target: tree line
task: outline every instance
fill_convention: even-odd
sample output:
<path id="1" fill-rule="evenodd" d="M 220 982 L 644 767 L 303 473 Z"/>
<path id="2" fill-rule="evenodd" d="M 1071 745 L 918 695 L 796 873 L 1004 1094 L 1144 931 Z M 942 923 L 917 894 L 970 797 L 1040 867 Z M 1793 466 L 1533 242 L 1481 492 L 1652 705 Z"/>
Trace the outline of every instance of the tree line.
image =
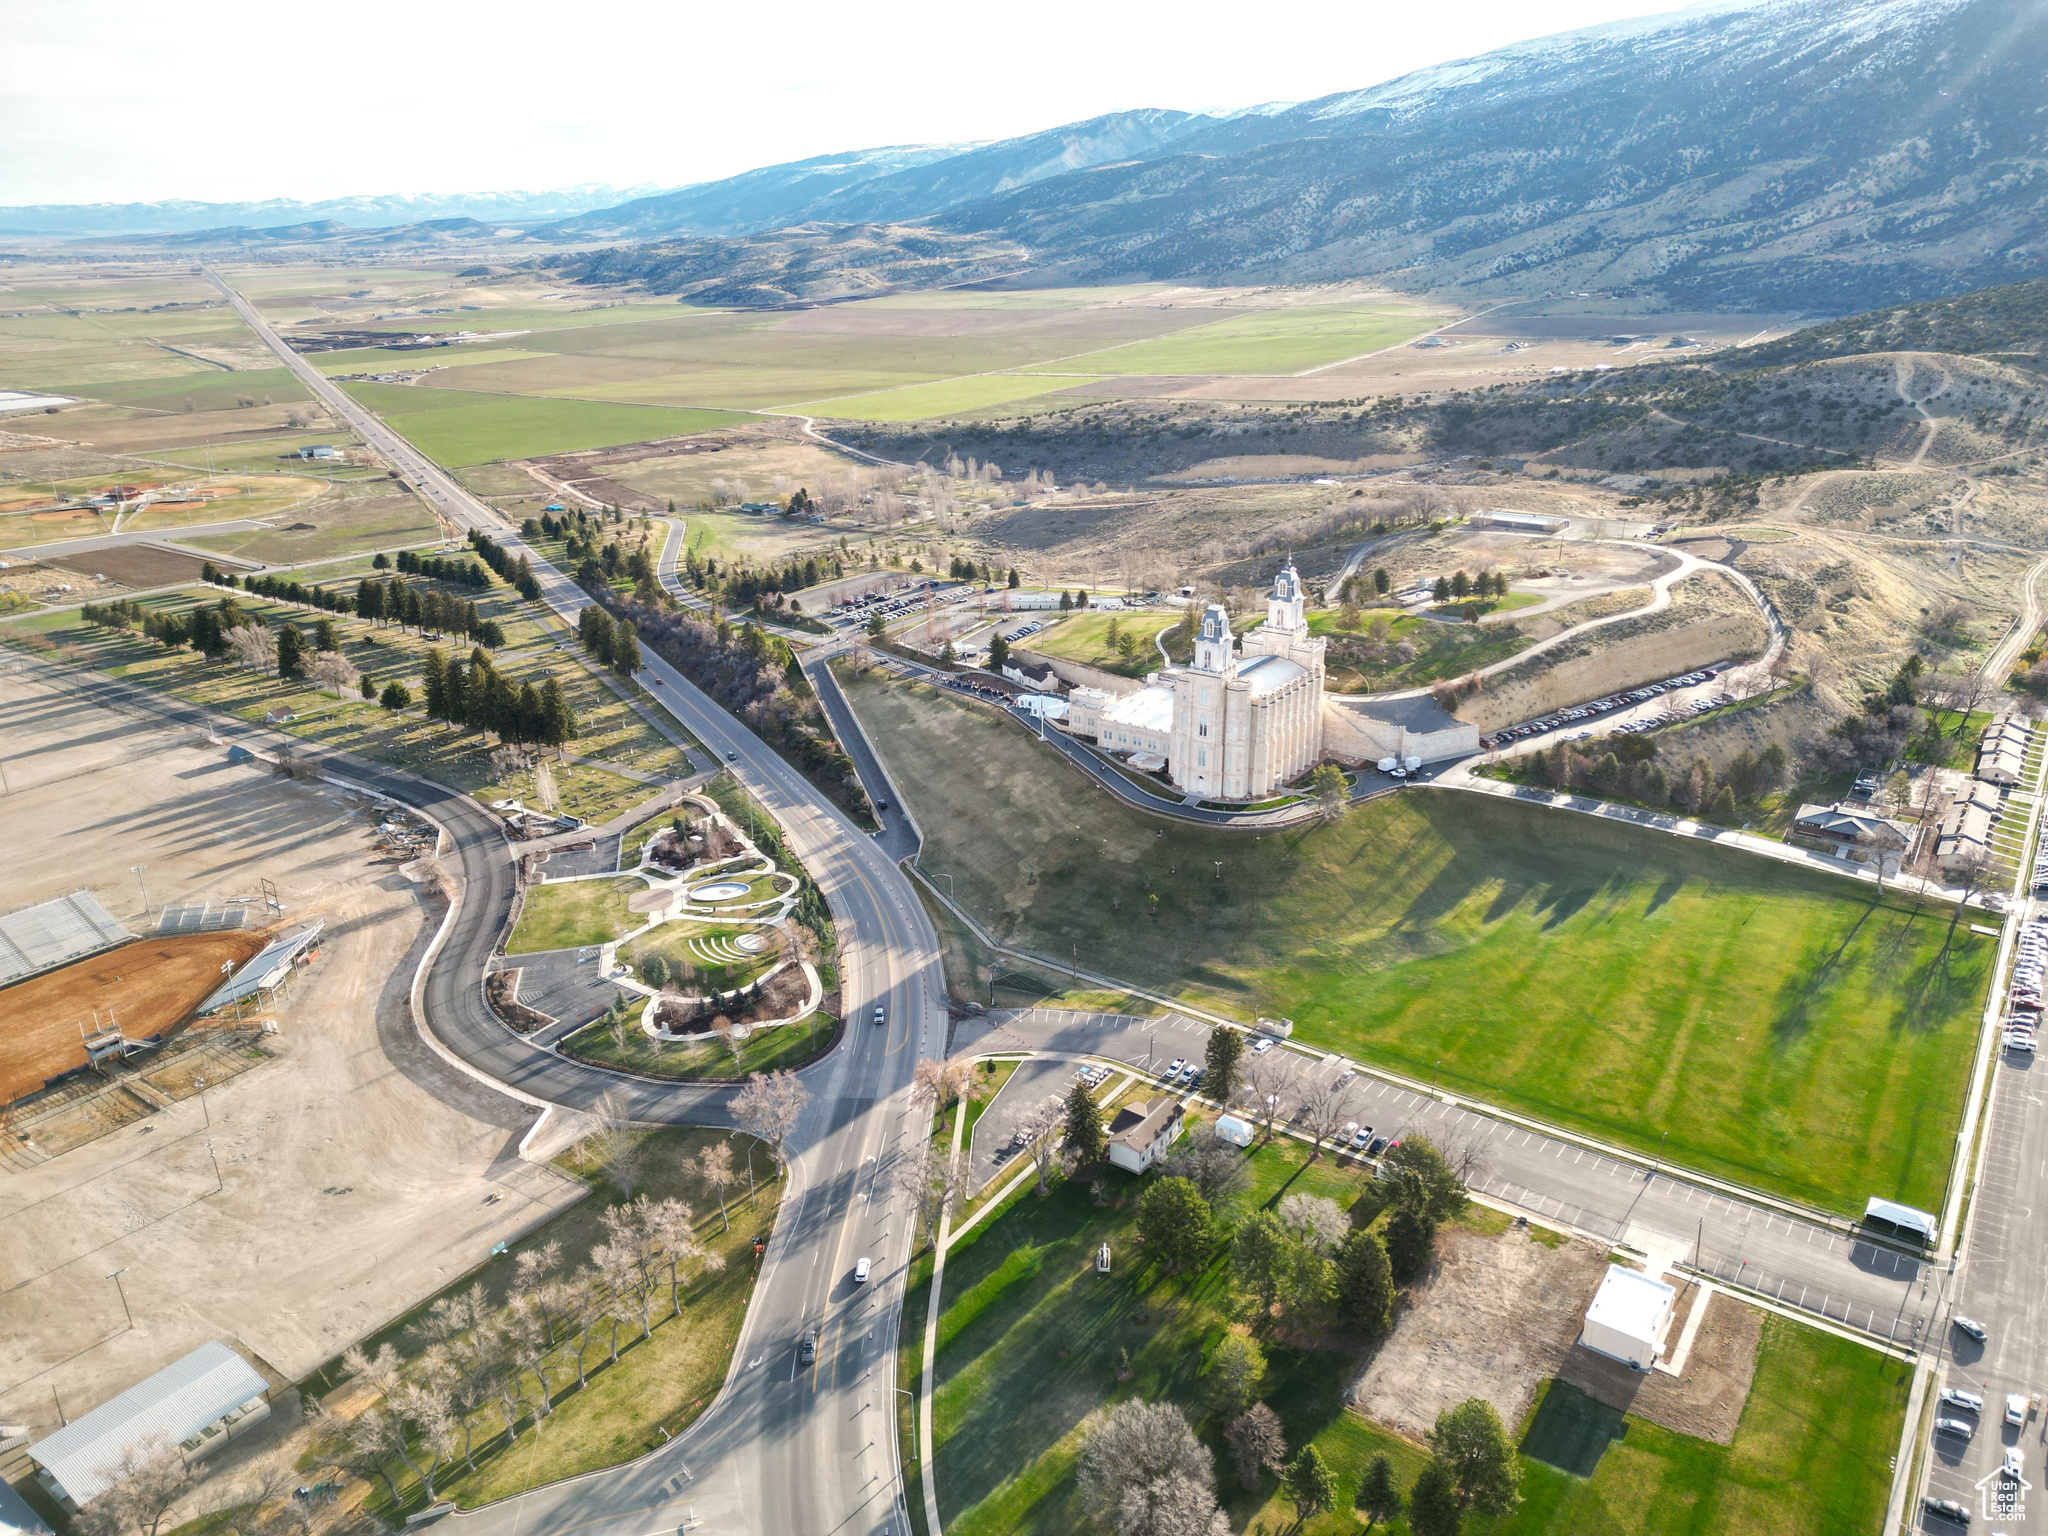
<path id="1" fill-rule="evenodd" d="M 1236 1146 L 1212 1136 L 1193 1136 L 1174 1149 L 1139 1198 L 1136 1220 L 1146 1262 L 1193 1285 L 1219 1273 L 1244 1328 L 1225 1332 L 1202 1363 L 1200 1412 L 1219 1425 L 1238 1479 L 1255 1492 L 1274 1474 L 1303 1522 L 1333 1506 L 1337 1478 L 1313 1443 L 1290 1455 L 1279 1416 L 1265 1400 L 1268 1339 L 1376 1342 L 1391 1332 L 1403 1287 L 1427 1274 L 1440 1226 L 1464 1209 L 1475 1150 L 1443 1151 L 1424 1137 L 1408 1137 L 1387 1152 L 1350 1212 L 1326 1197 L 1293 1192 L 1270 1206 L 1254 1205 L 1250 1161 Z M 1089 1509 L 1122 1536 L 1228 1532 L 1216 1501 L 1214 1460 L 1181 1406 L 1133 1400 L 1118 1405 L 1082 1442 L 1080 1482 Z M 1503 1514 L 1518 1502 L 1519 1462 L 1492 1406 L 1475 1398 L 1441 1414 L 1429 1439 L 1432 1458 L 1404 1497 L 1383 1457 L 1367 1468 L 1355 1503 L 1371 1522 L 1386 1522 L 1407 1509 L 1412 1529 L 1426 1536 L 1454 1536 L 1466 1516 Z M 1242 1032 L 1218 1028 L 1204 1046 L 1207 1091 L 1262 1126 L 1270 1140 L 1282 1090 L 1302 1094 L 1297 1119 L 1319 1155 L 1354 1107 L 1355 1083 L 1297 1083 L 1291 1070 L 1268 1055 L 1248 1053 Z M 1102 1199 L 1108 1135 L 1092 1091 L 1078 1082 L 1067 1095 L 1028 1112 L 1018 1128 L 1045 1192 L 1055 1171 L 1072 1181 L 1093 1180 Z M 922 1240 L 933 1243 L 945 1213 L 971 1195 L 959 1167 L 928 1144 L 899 1163 L 897 1181 Z M 943 1109 L 972 1083 L 971 1061 L 918 1062 L 913 1099 Z"/>
<path id="2" fill-rule="evenodd" d="M 472 529 L 469 534 L 470 545 L 490 568 L 528 601 L 539 601 L 541 595 L 538 582 L 532 571 L 530 562 L 524 554 L 513 557 L 480 530 Z"/>
<path id="3" fill-rule="evenodd" d="M 446 656 L 436 647 L 423 658 L 423 706 L 429 717 L 467 728 L 491 731 L 503 742 L 561 747 L 578 735 L 578 723 L 557 679 L 548 676 L 538 687 L 529 680 L 516 685 L 497 671 L 481 647 L 472 649 L 468 657 Z"/>
<path id="4" fill-rule="evenodd" d="M 507 643 L 502 625 L 497 620 L 483 618 L 477 604 L 445 593 L 436 588 L 411 585 L 394 577 L 386 579 L 364 578 L 359 582 L 352 606 L 356 616 L 372 623 L 393 623 L 410 630 L 456 636 L 495 650 Z"/>

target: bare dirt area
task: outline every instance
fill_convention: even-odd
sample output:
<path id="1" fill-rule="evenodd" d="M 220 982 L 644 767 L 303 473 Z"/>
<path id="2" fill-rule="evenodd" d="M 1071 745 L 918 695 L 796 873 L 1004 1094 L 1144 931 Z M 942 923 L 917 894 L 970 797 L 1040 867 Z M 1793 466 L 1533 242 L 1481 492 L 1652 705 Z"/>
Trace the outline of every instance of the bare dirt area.
<path id="1" fill-rule="evenodd" d="M 199 557 L 149 543 L 113 546 L 76 554 L 48 558 L 48 564 L 136 589 L 180 584 L 198 580 L 205 562 Z"/>
<path id="2" fill-rule="evenodd" d="M 1607 1267 L 1605 1250 L 1575 1238 L 1552 1250 L 1517 1228 L 1491 1239 L 1461 1228 L 1449 1228 L 1439 1240 L 1436 1263 L 1400 1315 L 1393 1334 L 1377 1349 L 1351 1392 L 1352 1407 L 1403 1434 L 1420 1440 L 1442 1412 L 1475 1395 L 1489 1400 L 1507 1425 L 1521 1421 L 1541 1382 L 1557 1374 L 1582 1329 L 1584 1313 Z"/>
<path id="3" fill-rule="evenodd" d="M 304 402 L 284 402 L 273 405 L 224 410 L 142 414 L 115 407 L 97 407 L 64 414 L 60 421 L 63 436 L 82 447 L 106 453 L 125 454 L 205 445 L 220 446 L 272 437 L 297 428 L 292 423 L 312 418 L 307 430 L 326 430 L 332 424 L 323 410 Z"/>
<path id="4" fill-rule="evenodd" d="M 9 886 L 25 902 L 84 885 L 132 928 L 143 921 L 134 864 L 144 864 L 151 906 L 255 893 L 262 877 L 276 882 L 291 921 L 323 919 L 322 955 L 262 1017 L 278 1027 L 260 1038 L 266 1058 L 196 1094 L 197 1059 L 163 1064 L 156 1109 L 45 1162 L 0 1166 L 0 1420 L 26 1422 L 38 1437 L 58 1426 L 57 1401 L 74 1417 L 212 1338 L 233 1342 L 285 1378 L 302 1375 L 582 1194 L 582 1185 L 516 1155 L 532 1114 L 443 1064 L 418 1036 L 404 1006 L 412 976 L 444 909 L 397 869 L 376 859 L 375 818 L 342 786 L 298 784 L 237 764 L 193 734 L 85 703 L 29 671 L 0 666 L 0 734 L 7 738 L 11 795 L 0 799 L 0 831 L 15 851 Z M 119 1269 L 133 1317 L 131 1329 L 108 1275 Z"/>
<path id="5" fill-rule="evenodd" d="M 1676 1376 L 1663 1370 L 1636 1372 L 1619 1362 L 1576 1344 L 1558 1371 L 1560 1378 L 1609 1406 L 1681 1433 L 1725 1445 L 1732 1444 L 1754 1375 L 1763 1319 L 1760 1312 L 1720 1292 L 1702 1292 L 1697 1285 L 1687 1285 L 1678 1300 L 1667 1336 L 1667 1355 L 1673 1354 L 1692 1307 L 1704 1304 L 1708 1309 Z"/>
<path id="6" fill-rule="evenodd" d="M 45 1081 L 87 1064 L 84 1036 L 109 1019 L 132 1041 L 167 1032 L 184 1025 L 197 1005 L 220 984 L 223 964 L 240 964 L 261 950 L 265 939 L 250 930 L 206 934 L 150 935 L 0 990 L 0 1104 L 41 1089 Z"/>

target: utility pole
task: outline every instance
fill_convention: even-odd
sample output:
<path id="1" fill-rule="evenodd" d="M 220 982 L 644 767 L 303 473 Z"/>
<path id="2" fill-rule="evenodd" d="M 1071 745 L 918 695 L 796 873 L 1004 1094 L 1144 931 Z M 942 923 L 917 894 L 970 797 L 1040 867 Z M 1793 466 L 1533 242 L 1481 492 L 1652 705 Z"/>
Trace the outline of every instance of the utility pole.
<path id="1" fill-rule="evenodd" d="M 221 1192 L 224 1188 L 224 1184 L 219 1167 L 214 1145 L 210 1138 L 205 1142 L 216 1176 L 216 1192 Z"/>
<path id="2" fill-rule="evenodd" d="M 131 1310 L 125 1296 L 125 1288 L 122 1284 L 120 1277 L 126 1272 L 126 1266 L 104 1277 L 116 1285 L 124 1310 L 128 1330 L 133 1332 L 134 1326 Z"/>
<path id="3" fill-rule="evenodd" d="M 130 867 L 132 872 L 137 876 L 139 889 L 141 892 L 143 904 L 143 917 L 147 917 L 149 910 L 149 905 L 144 877 L 147 868 L 147 864 L 137 864 Z"/>
<path id="4" fill-rule="evenodd" d="M 195 1078 L 195 1083 L 201 1099 L 203 1112 L 206 1116 L 204 1128 L 210 1129 L 210 1108 L 207 1104 L 205 1094 L 206 1080 L 202 1075 Z"/>

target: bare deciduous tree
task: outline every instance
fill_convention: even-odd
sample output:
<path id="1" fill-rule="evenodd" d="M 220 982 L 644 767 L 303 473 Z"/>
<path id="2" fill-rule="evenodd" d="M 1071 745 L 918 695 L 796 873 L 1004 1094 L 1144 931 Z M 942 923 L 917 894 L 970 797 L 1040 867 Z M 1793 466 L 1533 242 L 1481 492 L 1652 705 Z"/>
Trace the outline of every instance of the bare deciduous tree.
<path id="1" fill-rule="evenodd" d="M 1277 1209 L 1278 1218 L 1294 1235 L 1309 1247 L 1325 1252 L 1333 1250 L 1351 1230 L 1350 1219 L 1336 1201 L 1323 1197 L 1294 1192 L 1282 1198 Z"/>
<path id="2" fill-rule="evenodd" d="M 768 1143 L 778 1160 L 782 1160 L 784 1144 L 796 1125 L 811 1095 L 794 1072 L 785 1070 L 767 1074 L 755 1073 L 732 1102 L 732 1115 L 741 1129 Z"/>
<path id="3" fill-rule="evenodd" d="M 608 1178 L 621 1192 L 629 1196 L 634 1192 L 644 1160 L 641 1133 L 634 1129 L 622 1099 L 613 1090 L 607 1089 L 600 1097 L 592 1112 L 596 1123 L 592 1138 L 593 1146 L 605 1164 Z"/>
<path id="4" fill-rule="evenodd" d="M 942 1060 L 927 1058 L 915 1063 L 911 1096 L 913 1103 L 933 1105 L 940 1113 L 964 1095 L 972 1081 L 973 1063 L 965 1054 Z"/>
<path id="5" fill-rule="evenodd" d="M 247 625 L 239 626 L 230 631 L 226 637 L 229 652 L 236 664 L 246 670 L 268 673 L 275 669 L 277 658 L 277 646 L 274 633 L 260 621 Z"/>
<path id="6" fill-rule="evenodd" d="M 1293 1075 L 1276 1051 L 1256 1055 L 1248 1054 L 1240 1068 L 1239 1101 L 1247 1106 L 1269 1139 L 1278 1116 L 1280 1096 Z"/>
<path id="7" fill-rule="evenodd" d="M 723 1230 L 729 1232 L 730 1224 L 726 1209 L 726 1191 L 737 1179 L 733 1166 L 730 1141 L 721 1140 L 702 1150 L 697 1160 L 697 1170 L 700 1176 L 713 1190 L 719 1202 Z"/>
<path id="8" fill-rule="evenodd" d="M 1319 1158 L 1325 1141 L 1337 1131 L 1349 1115 L 1355 1096 L 1355 1079 L 1341 1078 L 1327 1081 L 1312 1078 L 1302 1090 L 1301 1119 L 1313 1138 L 1313 1158 Z"/>
<path id="9" fill-rule="evenodd" d="M 153 1436 L 128 1449 L 121 1458 L 114 1481 L 90 1505 L 84 1519 L 72 1527 L 94 1536 L 111 1536 L 131 1529 L 143 1536 L 158 1536 L 175 1508 L 191 1489 L 192 1477 L 181 1451 L 169 1442 Z"/>
<path id="10" fill-rule="evenodd" d="M 1057 1157 L 1061 1130 L 1065 1121 L 1065 1103 L 1058 1096 L 1050 1096 L 1023 1114 L 1016 1125 L 1016 1132 L 1024 1141 L 1037 1173 L 1037 1192 L 1042 1196 L 1047 1192 L 1049 1173 Z"/>
<path id="11" fill-rule="evenodd" d="M 1085 1503 L 1097 1517 L 1111 1522 L 1120 1536 L 1204 1536 L 1214 1526 L 1213 1459 L 1195 1436 L 1180 1408 L 1171 1404 L 1128 1399 L 1114 1407 L 1083 1441 L 1079 1482 Z"/>
<path id="12" fill-rule="evenodd" d="M 311 679 L 320 687 L 339 696 L 354 692 L 359 686 L 360 674 L 354 665 L 341 653 L 333 651 L 321 651 L 314 656 L 310 671 Z"/>
<path id="13" fill-rule="evenodd" d="M 898 1187 L 910 1199 L 913 1224 L 922 1232 L 928 1245 L 936 1245 L 940 1226 L 962 1197 L 966 1175 L 926 1141 L 914 1151 L 905 1153 L 897 1165 L 895 1176 Z"/>

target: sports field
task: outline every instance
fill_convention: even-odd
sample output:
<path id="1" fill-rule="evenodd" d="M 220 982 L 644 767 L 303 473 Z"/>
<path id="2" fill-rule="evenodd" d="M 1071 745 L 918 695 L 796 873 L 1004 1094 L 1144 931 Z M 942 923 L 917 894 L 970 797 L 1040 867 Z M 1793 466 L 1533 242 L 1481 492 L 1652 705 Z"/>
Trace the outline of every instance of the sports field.
<path id="1" fill-rule="evenodd" d="M 459 467 L 496 459 L 575 451 L 705 431 L 739 419 L 726 412 L 657 408 L 586 400 L 546 399 L 378 384 L 350 384 L 346 389 L 429 457 L 442 464 Z"/>
<path id="2" fill-rule="evenodd" d="M 1299 1038 L 1650 1152 L 1691 1167 L 1849 1213 L 1873 1194 L 1938 1207 L 1995 943 L 1895 895 L 1881 899 L 1834 877 L 1625 826 L 1448 791 L 1409 791 L 1355 810 L 1336 826 L 1246 835 L 1164 823 L 1124 810 L 1005 720 L 921 688 L 869 677 L 851 695 L 926 835 L 923 867 L 952 876 L 959 900 L 1011 944 L 1243 1016 L 1292 1016 Z"/>
<path id="3" fill-rule="evenodd" d="M 184 1025 L 194 1007 L 220 985 L 222 964 L 244 962 L 263 948 L 264 939 L 255 931 L 232 930 L 213 933 L 145 937 L 33 977 L 0 991 L 0 1105 L 41 1088 L 45 1080 L 86 1064 L 79 1022 L 102 1013 L 117 1019 L 122 1032 L 133 1040 Z"/>

